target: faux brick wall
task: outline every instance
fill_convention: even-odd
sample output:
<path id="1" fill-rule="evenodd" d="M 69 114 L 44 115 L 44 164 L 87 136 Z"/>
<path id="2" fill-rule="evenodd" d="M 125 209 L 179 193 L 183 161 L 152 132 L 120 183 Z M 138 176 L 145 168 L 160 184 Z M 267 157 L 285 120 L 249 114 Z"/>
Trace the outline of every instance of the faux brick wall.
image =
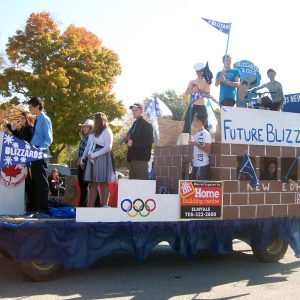
<path id="1" fill-rule="evenodd" d="M 212 180 L 221 180 L 224 182 L 223 191 L 223 219 L 230 219 L 260 218 L 273 217 L 300 216 L 300 180 L 294 184 L 286 183 L 279 181 L 261 181 L 260 185 L 255 189 L 251 189 L 247 181 L 237 181 L 237 156 L 243 156 L 246 150 L 253 160 L 257 175 L 260 177 L 261 158 L 268 157 L 272 157 L 277 158 L 277 164 L 278 168 L 277 173 L 278 178 L 282 178 L 281 171 L 281 158 L 294 158 L 300 148 L 273 146 L 231 144 L 213 143 L 210 158 Z M 193 147 L 186 145 L 179 146 L 167 146 L 155 148 L 154 157 L 154 170 L 157 182 L 157 188 L 163 185 L 167 185 L 171 193 L 178 193 L 178 183 L 179 179 L 187 179 L 188 166 L 192 156 Z M 298 162 L 298 179 L 300 179 L 300 159 Z"/>
<path id="2" fill-rule="evenodd" d="M 156 177 L 157 183 L 157 190 L 161 185 L 166 185 L 169 189 L 171 193 L 178 193 L 178 181 L 184 178 L 184 174 L 188 172 L 187 168 L 191 158 L 192 152 L 192 147 L 187 145 L 182 145 L 178 146 L 174 145 L 175 146 L 170 146 L 156 147 L 154 153 L 154 172 Z"/>
<path id="3" fill-rule="evenodd" d="M 259 186 L 255 188 L 251 188 L 248 182 L 235 180 L 236 181 L 226 180 L 224 182 L 223 209 L 223 218 L 228 219 L 237 218 L 256 218 L 275 217 L 300 216 L 300 181 L 293 183 L 292 182 L 286 183 L 279 181 L 261 181 Z"/>

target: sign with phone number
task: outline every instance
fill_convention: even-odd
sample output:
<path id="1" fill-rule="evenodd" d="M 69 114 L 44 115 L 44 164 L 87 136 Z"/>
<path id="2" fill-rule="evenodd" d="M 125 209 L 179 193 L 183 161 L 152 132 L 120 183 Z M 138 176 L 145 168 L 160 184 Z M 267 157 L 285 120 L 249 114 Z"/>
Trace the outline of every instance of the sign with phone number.
<path id="1" fill-rule="evenodd" d="M 180 207 L 181 210 L 180 215 L 181 219 L 222 219 L 223 190 L 222 182 L 216 181 L 183 180 L 179 180 L 179 185 Z"/>

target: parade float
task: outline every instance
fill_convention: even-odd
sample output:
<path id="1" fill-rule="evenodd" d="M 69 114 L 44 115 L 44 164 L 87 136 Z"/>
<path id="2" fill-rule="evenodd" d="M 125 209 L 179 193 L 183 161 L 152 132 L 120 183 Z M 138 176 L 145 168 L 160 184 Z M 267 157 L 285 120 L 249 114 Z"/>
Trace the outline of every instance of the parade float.
<path id="1" fill-rule="evenodd" d="M 154 166 L 155 180 L 135 180 L 121 179 L 118 183 L 118 194 L 116 207 L 102 208 L 76 208 L 76 219 L 38 219 L 21 216 L 24 212 L 24 181 L 9 177 L 5 168 L 1 169 L 1 176 L 8 182 L 18 182 L 14 184 L 1 184 L 0 248 L 2 253 L 12 258 L 19 263 L 24 273 L 32 280 L 39 281 L 55 278 L 61 269 L 87 268 L 97 260 L 117 250 L 129 251 L 139 260 L 144 260 L 155 246 L 165 240 L 174 250 L 192 260 L 201 251 L 209 251 L 220 254 L 231 253 L 233 239 L 239 239 L 248 243 L 259 260 L 265 262 L 275 262 L 282 259 L 289 244 L 298 258 L 300 254 L 300 171 L 299 158 L 300 142 L 299 115 L 294 113 L 225 107 L 221 111 L 221 140 L 213 143 L 210 157 L 211 181 L 189 181 L 189 172 L 192 150 L 190 145 L 174 145 L 156 146 L 154 150 Z M 276 180 L 261 180 L 253 186 L 250 178 L 240 179 L 239 172 L 245 153 L 249 158 L 258 180 L 270 159 L 277 162 Z M 5 133 L 1 133 L 0 153 L 9 153 Z M 14 169 L 22 167 L 13 165 Z"/>
<path id="2" fill-rule="evenodd" d="M 218 254 L 231 253 L 233 240 L 239 239 L 248 243 L 259 260 L 265 262 L 278 262 L 284 255 L 289 244 L 296 256 L 300 256 L 300 173 L 299 156 L 300 142 L 299 115 L 291 112 L 295 111 L 294 103 L 299 108 L 299 93 L 286 96 L 286 112 L 276 112 L 226 107 L 221 109 L 221 119 L 218 125 L 219 130 L 210 155 L 211 181 L 193 181 L 189 179 L 192 148 L 184 143 L 184 137 L 178 145 L 167 143 L 154 147 L 154 170 L 155 180 L 119 180 L 115 204 L 108 208 L 76 208 L 76 218 L 37 218 L 25 215 L 24 183 L 27 170 L 25 163 L 42 157 L 40 152 L 29 145 L 17 140 L 6 132 L 0 131 L 0 153 L 1 157 L 0 188 L 0 252 L 11 258 L 20 265 L 22 270 L 32 281 L 43 281 L 56 277 L 61 270 L 80 269 L 87 268 L 99 259 L 117 250 L 129 251 L 139 260 L 144 260 L 155 246 L 163 241 L 168 242 L 171 248 L 190 259 L 194 258 L 202 251 L 210 251 Z M 238 105 L 244 107 L 249 106 L 245 103 L 249 88 L 257 86 L 260 79 L 257 68 L 248 61 L 243 60 L 237 63 L 235 67 L 241 70 L 241 85 L 238 91 L 239 100 Z M 206 22 L 227 36 L 226 57 L 229 43 L 231 23 L 224 23 L 202 18 Z M 277 169 L 276 178 L 272 180 L 262 180 L 258 182 L 269 161 L 276 161 Z M 240 176 L 240 171 L 243 167 L 244 156 L 253 171 L 250 178 Z M 168 125 L 164 127 L 169 134 L 171 130 Z M 10 114 L 4 117 L 9 120 Z"/>

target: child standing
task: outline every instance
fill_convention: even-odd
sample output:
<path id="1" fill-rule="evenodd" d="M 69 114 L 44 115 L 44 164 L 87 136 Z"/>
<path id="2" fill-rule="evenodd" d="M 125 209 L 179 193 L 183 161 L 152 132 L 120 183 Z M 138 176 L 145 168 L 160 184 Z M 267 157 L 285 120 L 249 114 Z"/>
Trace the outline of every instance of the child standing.
<path id="1" fill-rule="evenodd" d="M 211 151 L 211 138 L 209 132 L 204 128 L 206 121 L 204 117 L 196 114 L 193 119 L 193 127 L 197 128 L 197 132 L 192 138 L 189 142 L 190 145 L 194 146 L 193 151 L 193 162 L 192 175 L 192 179 L 201 180 L 210 180 L 210 170 L 209 155 Z"/>

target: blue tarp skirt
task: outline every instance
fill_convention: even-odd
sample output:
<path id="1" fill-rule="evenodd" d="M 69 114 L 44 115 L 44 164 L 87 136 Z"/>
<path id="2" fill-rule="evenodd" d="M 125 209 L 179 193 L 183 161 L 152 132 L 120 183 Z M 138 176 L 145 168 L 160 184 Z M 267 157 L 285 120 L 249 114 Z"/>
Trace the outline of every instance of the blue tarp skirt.
<path id="1" fill-rule="evenodd" d="M 0 223 L 0 248 L 6 251 L 17 261 L 24 261 L 38 259 L 43 262 L 63 264 L 65 269 L 80 268 L 86 268 L 99 259 L 117 250 L 124 250 L 130 252 L 139 260 L 144 260 L 155 246 L 163 241 L 167 241 L 174 250 L 190 259 L 194 258 L 199 251 L 208 251 L 219 254 L 232 253 L 232 239 L 239 239 L 248 243 L 254 250 L 263 251 L 277 238 L 282 238 L 291 246 L 297 257 L 300 257 L 300 218 L 274 218 L 243 220 L 222 220 L 167 222 L 153 222 L 135 223 L 131 222 L 97 223 L 77 223 L 73 221 L 55 221 L 40 223 L 27 222 L 22 224 Z"/>

